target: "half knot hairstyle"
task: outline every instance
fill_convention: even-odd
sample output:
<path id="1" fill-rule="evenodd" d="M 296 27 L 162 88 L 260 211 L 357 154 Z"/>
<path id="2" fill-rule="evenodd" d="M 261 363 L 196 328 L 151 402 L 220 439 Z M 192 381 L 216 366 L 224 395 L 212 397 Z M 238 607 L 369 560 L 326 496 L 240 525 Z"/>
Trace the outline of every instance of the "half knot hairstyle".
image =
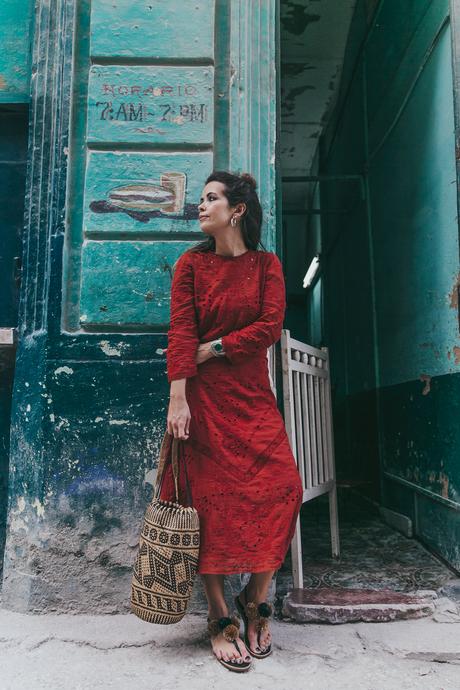
<path id="1" fill-rule="evenodd" d="M 230 206 L 235 206 L 239 203 L 245 203 L 246 210 L 241 218 L 241 231 L 244 242 L 248 249 L 258 250 L 259 245 L 266 251 L 261 242 L 262 209 L 257 192 L 257 183 L 254 177 L 247 173 L 238 174 L 225 171 L 213 171 L 206 180 L 205 184 L 215 181 L 224 184 L 224 194 Z M 215 251 L 215 237 L 209 236 L 206 240 L 199 242 L 187 251 Z"/>

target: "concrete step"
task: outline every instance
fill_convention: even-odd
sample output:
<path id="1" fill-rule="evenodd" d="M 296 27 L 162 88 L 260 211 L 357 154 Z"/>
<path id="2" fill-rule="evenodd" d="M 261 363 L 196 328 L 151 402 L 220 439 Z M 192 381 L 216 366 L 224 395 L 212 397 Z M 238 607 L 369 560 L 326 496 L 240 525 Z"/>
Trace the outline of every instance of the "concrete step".
<path id="1" fill-rule="evenodd" d="M 351 589 L 329 588 L 320 588 L 316 589 L 294 589 L 284 597 L 282 610 L 283 616 L 303 623 L 313 623 L 324 622 L 333 624 L 363 621 L 368 622 L 384 622 L 402 619 L 419 618 L 434 614 L 435 608 L 436 592 L 429 590 L 422 590 L 412 593 L 401 592 L 388 590 Z"/>

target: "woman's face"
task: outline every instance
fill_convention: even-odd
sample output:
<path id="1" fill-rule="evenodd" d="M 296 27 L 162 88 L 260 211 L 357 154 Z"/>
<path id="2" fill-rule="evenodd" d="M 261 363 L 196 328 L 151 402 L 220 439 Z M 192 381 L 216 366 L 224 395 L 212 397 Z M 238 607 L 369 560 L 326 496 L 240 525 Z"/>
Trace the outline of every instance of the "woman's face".
<path id="1" fill-rule="evenodd" d="M 215 181 L 211 181 L 204 187 L 198 208 L 200 225 L 203 232 L 210 235 L 215 235 L 216 232 L 230 225 L 230 221 L 234 211 L 229 205 L 228 201 L 224 193 L 225 187 L 223 183 Z"/>

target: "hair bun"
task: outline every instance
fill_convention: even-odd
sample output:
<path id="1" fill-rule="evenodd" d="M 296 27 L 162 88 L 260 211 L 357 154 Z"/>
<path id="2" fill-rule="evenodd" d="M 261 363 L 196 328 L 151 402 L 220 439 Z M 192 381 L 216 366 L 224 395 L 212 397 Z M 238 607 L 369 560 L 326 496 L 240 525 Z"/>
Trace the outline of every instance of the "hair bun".
<path id="1" fill-rule="evenodd" d="M 254 177 L 248 173 L 241 173 L 240 178 L 240 179 L 248 184 L 252 187 L 254 191 L 257 189 L 257 183 Z"/>

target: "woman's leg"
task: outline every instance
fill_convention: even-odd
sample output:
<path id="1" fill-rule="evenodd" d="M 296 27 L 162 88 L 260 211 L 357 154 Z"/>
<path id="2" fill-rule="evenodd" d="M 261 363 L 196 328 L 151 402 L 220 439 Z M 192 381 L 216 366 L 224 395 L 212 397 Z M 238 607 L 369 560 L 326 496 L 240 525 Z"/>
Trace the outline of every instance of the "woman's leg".
<path id="1" fill-rule="evenodd" d="M 219 619 L 224 617 L 228 617 L 228 610 L 224 596 L 224 575 L 206 574 L 201 575 L 208 604 L 208 615 L 210 619 Z M 238 646 L 241 651 L 241 657 L 238 653 L 233 643 L 225 640 L 222 633 L 210 639 L 211 641 L 214 654 L 219 658 L 226 660 L 235 659 L 242 661 L 250 661 L 251 659 L 243 642 L 239 637 L 237 641 Z"/>
<path id="2" fill-rule="evenodd" d="M 260 573 L 253 573 L 246 587 L 247 601 L 252 601 L 258 604 L 266 601 L 269 587 L 275 571 L 267 571 Z M 271 644 L 271 634 L 269 628 L 261 632 L 260 639 L 260 648 L 257 639 L 257 622 L 249 621 L 248 636 L 251 649 L 257 652 L 263 651 Z M 244 606 L 245 603 L 244 596 L 240 592 L 239 599 Z"/>

